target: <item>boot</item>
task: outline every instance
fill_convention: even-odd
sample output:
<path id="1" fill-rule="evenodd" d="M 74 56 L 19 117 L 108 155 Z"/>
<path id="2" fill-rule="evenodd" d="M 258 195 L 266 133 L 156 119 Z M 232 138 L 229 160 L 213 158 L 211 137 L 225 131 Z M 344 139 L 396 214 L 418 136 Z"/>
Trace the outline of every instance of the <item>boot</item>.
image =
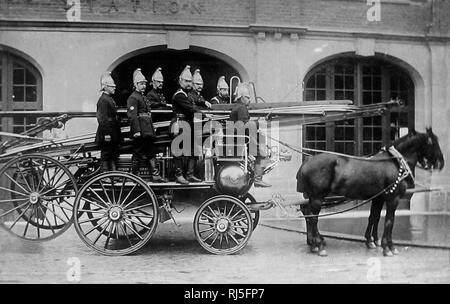
<path id="1" fill-rule="evenodd" d="M 109 162 L 104 160 L 102 160 L 101 163 L 101 173 L 108 172 L 109 170 Z"/>
<path id="2" fill-rule="evenodd" d="M 156 163 L 155 158 L 151 158 L 149 161 L 149 167 L 151 174 L 152 182 L 167 183 L 168 181 L 168 180 L 159 175 L 158 171 L 156 167 Z"/>
<path id="3" fill-rule="evenodd" d="M 190 182 L 201 182 L 202 180 L 194 176 L 194 172 L 196 160 L 194 158 L 190 158 L 188 162 L 188 168 L 186 174 L 186 179 Z"/>
<path id="4" fill-rule="evenodd" d="M 269 187 L 273 186 L 267 183 L 262 180 L 263 170 L 262 166 L 259 164 L 255 164 L 255 179 L 254 183 L 255 187 Z"/>
<path id="5" fill-rule="evenodd" d="M 189 181 L 188 181 L 183 177 L 182 170 L 180 167 L 177 167 L 175 171 L 175 181 L 180 184 L 185 185 L 189 184 Z"/>
<path id="6" fill-rule="evenodd" d="M 109 163 L 109 167 L 110 171 L 117 171 L 117 167 L 116 162 L 115 160 L 111 160 Z"/>

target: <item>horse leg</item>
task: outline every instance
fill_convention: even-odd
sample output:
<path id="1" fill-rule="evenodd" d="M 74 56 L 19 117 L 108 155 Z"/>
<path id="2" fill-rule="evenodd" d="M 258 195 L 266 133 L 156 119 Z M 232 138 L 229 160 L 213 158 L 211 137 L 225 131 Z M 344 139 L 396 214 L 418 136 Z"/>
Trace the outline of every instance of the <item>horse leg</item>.
<path id="1" fill-rule="evenodd" d="M 327 256 L 327 252 L 325 248 L 326 247 L 326 243 L 323 237 L 320 233 L 318 229 L 318 217 L 312 217 L 310 218 L 313 231 L 314 239 L 314 245 L 315 251 L 317 251 L 319 256 Z M 311 201 L 311 210 L 314 215 L 319 215 L 321 208 L 322 199 L 314 199 L 312 200 Z"/>
<path id="2" fill-rule="evenodd" d="M 366 245 L 368 249 L 375 249 L 376 247 L 381 245 L 378 239 L 378 225 L 382 208 L 384 202 L 382 198 L 378 197 L 372 201 L 370 213 L 368 221 L 368 224 L 365 235 L 366 241 Z"/>
<path id="3" fill-rule="evenodd" d="M 311 222 L 309 216 L 310 215 L 311 215 L 310 207 L 309 203 L 307 204 L 300 205 L 300 209 L 303 215 L 306 216 L 305 219 L 306 225 L 307 243 L 308 246 L 312 246 L 313 242 L 313 237 L 312 233 Z"/>
<path id="4" fill-rule="evenodd" d="M 398 254 L 398 250 L 395 249 L 392 242 L 392 234 L 396 209 L 398 205 L 398 197 L 393 198 L 389 198 L 386 202 L 386 212 L 385 225 L 381 244 L 383 249 L 383 256 L 393 256 L 394 254 Z"/>

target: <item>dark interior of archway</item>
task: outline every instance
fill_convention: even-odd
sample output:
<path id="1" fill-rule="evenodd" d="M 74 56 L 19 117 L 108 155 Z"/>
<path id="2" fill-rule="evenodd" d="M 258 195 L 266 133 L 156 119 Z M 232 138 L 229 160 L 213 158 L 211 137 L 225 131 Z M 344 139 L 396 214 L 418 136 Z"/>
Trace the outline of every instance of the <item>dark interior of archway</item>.
<path id="1" fill-rule="evenodd" d="M 121 63 L 112 72 L 112 76 L 117 84 L 115 99 L 119 107 L 126 107 L 126 101 L 128 97 L 132 92 L 133 88 L 132 74 L 136 68 L 140 68 L 150 84 L 152 75 L 157 68 L 161 66 L 164 79 L 164 84 L 163 91 L 168 102 L 171 102 L 171 98 L 178 87 L 178 77 L 186 65 L 190 65 L 192 75 L 196 69 L 200 69 L 204 84 L 202 95 L 208 100 L 216 95 L 216 89 L 218 78 L 224 75 L 228 83 L 232 76 L 240 76 L 238 72 L 228 64 L 222 60 L 212 56 L 190 50 L 159 50 L 135 56 Z M 148 84 L 147 91 L 151 88 Z"/>

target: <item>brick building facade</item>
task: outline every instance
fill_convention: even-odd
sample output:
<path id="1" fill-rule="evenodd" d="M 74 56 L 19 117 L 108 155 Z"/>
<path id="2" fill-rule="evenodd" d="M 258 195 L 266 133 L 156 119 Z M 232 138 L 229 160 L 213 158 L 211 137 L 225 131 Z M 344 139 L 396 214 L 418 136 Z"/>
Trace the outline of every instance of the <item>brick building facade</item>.
<path id="1" fill-rule="evenodd" d="M 228 80 L 234 75 L 255 83 L 258 96 L 269 102 L 280 102 L 328 99 L 352 99 L 357 104 L 377 103 L 398 97 L 407 101 L 407 109 L 394 113 L 386 120 L 356 120 L 330 126 L 312 126 L 307 128 L 293 124 L 282 125 L 281 139 L 298 146 L 305 145 L 364 155 L 395 138 L 403 128 L 414 127 L 421 132 L 429 125 L 438 136 L 446 159 L 450 159 L 450 132 L 448 128 L 450 117 L 450 41 L 449 0 L 315 0 L 226 0 L 73 0 L 61 1 L 39 0 L 0 0 L 0 24 L 1 110 L 37 109 L 57 111 L 94 111 L 99 89 L 99 76 L 106 70 L 112 71 L 124 96 L 130 91 L 132 70 L 140 66 L 148 79 L 158 65 L 163 67 L 167 81 L 166 94 L 173 94 L 174 79 L 187 63 L 204 71 L 205 97 L 213 97 L 217 78 L 224 74 Z M 424 184 L 441 187 L 444 191 L 415 195 L 410 208 L 419 211 L 450 211 L 450 168 L 446 166 L 443 172 L 430 174 L 418 171 L 418 180 Z M 290 163 L 281 164 L 266 178 L 274 187 L 256 192 L 256 196 L 269 196 L 275 191 L 295 196 L 295 173 L 301 162 L 301 156 L 295 155 Z M 70 121 L 66 131 L 71 134 L 94 132 L 96 121 Z M 2 129 L 19 131 L 32 121 L 24 120 L 3 122 Z"/>

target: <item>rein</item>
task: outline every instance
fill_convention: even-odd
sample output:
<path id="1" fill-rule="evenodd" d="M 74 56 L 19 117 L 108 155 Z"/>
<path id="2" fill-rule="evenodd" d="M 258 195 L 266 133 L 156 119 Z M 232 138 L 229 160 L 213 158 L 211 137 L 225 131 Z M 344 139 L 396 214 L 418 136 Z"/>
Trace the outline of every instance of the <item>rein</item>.
<path id="1" fill-rule="evenodd" d="M 395 156 L 375 159 L 371 157 L 362 157 L 351 155 L 341 153 L 337 152 L 323 150 L 310 148 L 300 147 L 293 146 L 289 144 L 278 139 L 276 139 L 266 134 L 267 137 L 273 140 L 294 151 L 300 154 L 303 154 L 308 156 L 312 156 L 315 154 L 308 153 L 304 151 L 308 151 L 320 153 L 323 153 L 340 156 L 345 157 L 352 159 L 367 161 L 384 161 L 388 160 L 397 159 L 397 157 Z M 381 151 L 386 151 L 382 149 Z"/>
<path id="2" fill-rule="evenodd" d="M 349 155 L 341 153 L 309 148 L 302 148 L 294 147 L 286 143 L 272 137 L 266 134 L 267 137 L 289 148 L 298 153 L 313 156 L 311 154 L 304 152 L 306 150 L 315 152 L 331 154 L 365 161 L 381 161 L 397 159 L 399 166 L 399 172 L 395 181 L 374 195 L 358 204 L 352 207 L 342 210 L 325 214 L 296 216 L 296 218 L 316 218 L 334 215 L 346 212 L 357 208 L 367 204 L 377 197 L 383 194 L 383 193 L 387 195 L 394 193 L 397 188 L 399 183 L 410 175 L 414 183 L 414 177 L 411 170 L 403 156 L 392 146 L 388 148 L 384 147 L 380 151 L 387 151 L 394 156 L 378 159 L 368 158 Z M 287 214 L 288 214 L 285 208 L 279 200 L 285 200 L 279 195 L 276 200 L 269 200 L 275 205 L 279 207 Z M 344 203 L 351 201 L 349 199 L 348 201 L 344 201 Z"/>

